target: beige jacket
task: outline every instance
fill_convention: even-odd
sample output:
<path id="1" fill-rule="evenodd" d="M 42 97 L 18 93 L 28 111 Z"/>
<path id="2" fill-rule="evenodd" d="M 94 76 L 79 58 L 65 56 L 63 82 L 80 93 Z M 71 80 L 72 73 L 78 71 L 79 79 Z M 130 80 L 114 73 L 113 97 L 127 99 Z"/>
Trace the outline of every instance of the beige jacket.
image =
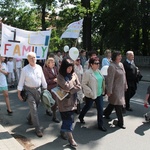
<path id="1" fill-rule="evenodd" d="M 126 89 L 127 89 L 126 77 L 125 76 L 125 71 L 122 63 L 117 64 L 113 62 L 112 62 L 109 67 L 108 70 L 108 74 L 106 79 L 107 83 L 106 87 L 107 93 L 110 93 L 111 94 L 108 98 L 109 103 L 113 105 L 124 105 L 125 103 L 125 98 L 124 94 Z"/>
<path id="2" fill-rule="evenodd" d="M 96 99 L 97 97 L 97 93 L 98 83 L 96 78 L 95 77 L 93 70 L 91 68 L 87 70 L 86 70 L 83 75 L 82 84 L 83 92 L 85 96 L 92 99 Z M 100 75 L 103 77 L 102 91 L 104 94 L 105 88 L 105 81 L 103 76 L 99 70 Z"/>

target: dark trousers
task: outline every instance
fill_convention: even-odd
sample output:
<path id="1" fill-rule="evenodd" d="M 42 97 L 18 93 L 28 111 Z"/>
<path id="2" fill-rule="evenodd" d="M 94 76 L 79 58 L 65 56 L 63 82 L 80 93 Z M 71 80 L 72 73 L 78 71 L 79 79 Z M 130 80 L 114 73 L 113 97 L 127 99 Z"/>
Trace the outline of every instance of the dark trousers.
<path id="1" fill-rule="evenodd" d="M 94 100 L 90 98 L 85 97 L 85 104 L 79 116 L 79 118 L 83 119 L 85 115 L 92 106 L 93 102 L 95 101 L 96 106 L 97 110 L 97 117 L 98 127 L 104 126 L 103 125 L 103 97 L 101 96 L 99 96 Z"/>
<path id="2" fill-rule="evenodd" d="M 109 117 L 112 112 L 115 107 L 116 114 L 118 119 L 118 125 L 123 126 L 124 122 L 123 121 L 123 117 L 122 112 L 123 106 L 121 105 L 116 105 L 108 104 L 108 105 L 104 111 L 104 115 L 108 117 L 108 115 Z"/>
<path id="3" fill-rule="evenodd" d="M 133 86 L 128 85 L 128 88 L 126 92 L 125 91 L 125 96 L 126 108 L 130 108 L 130 99 L 135 95 L 136 91 L 136 85 L 134 85 L 135 84 L 137 83 L 133 83 L 133 85 Z"/>

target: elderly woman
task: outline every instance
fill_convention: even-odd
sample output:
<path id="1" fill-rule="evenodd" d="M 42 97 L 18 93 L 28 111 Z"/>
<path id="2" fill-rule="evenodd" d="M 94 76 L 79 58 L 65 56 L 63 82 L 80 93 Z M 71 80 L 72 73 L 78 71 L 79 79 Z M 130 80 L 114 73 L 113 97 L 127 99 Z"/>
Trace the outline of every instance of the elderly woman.
<path id="1" fill-rule="evenodd" d="M 124 124 L 123 117 L 122 113 L 123 107 L 125 104 L 125 99 L 124 94 L 127 88 L 127 86 L 125 74 L 124 68 L 122 63 L 120 62 L 122 58 L 121 53 L 122 52 L 116 51 L 112 53 L 112 62 L 109 67 L 108 70 L 107 80 L 107 84 L 106 89 L 109 103 L 107 107 L 104 111 L 104 116 L 109 119 L 109 117 L 113 109 L 115 108 L 116 113 L 118 120 L 118 124 L 117 124 L 120 128 L 125 129 Z"/>
<path id="2" fill-rule="evenodd" d="M 101 74 L 99 70 L 99 63 L 100 65 L 99 58 L 97 57 L 93 57 L 95 58 L 90 58 L 89 63 L 89 67 L 90 67 L 83 75 L 82 84 L 83 92 L 85 96 L 85 105 L 82 110 L 79 116 L 79 119 L 81 123 L 85 123 L 84 118 L 84 117 L 87 112 L 92 106 L 93 102 L 95 101 L 96 106 L 97 110 L 97 118 L 98 126 L 99 130 L 104 131 L 104 132 L 107 131 L 105 127 L 103 125 L 103 97 L 102 95 L 104 91 L 104 87 L 105 83 L 104 82 L 104 78 Z"/>
<path id="3" fill-rule="evenodd" d="M 77 144 L 74 139 L 72 134 L 73 128 L 73 122 L 74 122 L 73 118 L 74 110 L 76 109 L 77 99 L 77 93 L 81 88 L 79 80 L 75 72 L 74 71 L 74 63 L 69 59 L 63 59 L 63 60 L 60 67 L 59 72 L 57 79 L 58 86 L 60 86 L 64 91 L 68 92 L 69 95 L 62 100 L 59 100 L 58 98 L 58 107 L 61 115 L 62 123 L 61 130 L 61 134 L 62 138 L 66 138 L 65 136 L 66 134 L 71 147 L 76 148 L 77 146 Z"/>
<path id="4" fill-rule="evenodd" d="M 105 58 L 102 59 L 102 67 L 107 66 L 109 66 L 111 61 L 111 52 L 108 48 L 105 52 Z"/>
<path id="5" fill-rule="evenodd" d="M 55 67 L 55 62 L 54 58 L 50 57 L 49 57 L 46 62 L 44 67 L 43 68 L 44 75 L 47 83 L 47 87 L 48 91 L 52 94 L 53 99 L 56 100 L 56 95 L 55 97 L 54 93 L 51 92 L 51 88 L 52 89 L 57 86 L 57 79 L 58 71 L 56 65 Z M 57 123 L 59 123 L 59 121 L 56 116 L 57 104 L 56 102 L 55 104 L 52 108 L 53 114 L 52 122 L 53 121 Z M 46 114 L 50 116 L 51 115 L 49 110 L 46 110 Z"/>

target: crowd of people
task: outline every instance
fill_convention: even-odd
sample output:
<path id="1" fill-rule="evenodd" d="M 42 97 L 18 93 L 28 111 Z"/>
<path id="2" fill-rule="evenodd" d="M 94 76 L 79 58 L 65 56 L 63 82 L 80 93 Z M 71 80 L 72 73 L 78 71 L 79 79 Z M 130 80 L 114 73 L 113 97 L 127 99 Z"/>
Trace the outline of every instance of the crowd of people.
<path id="1" fill-rule="evenodd" d="M 59 111 L 62 123 L 60 131 L 60 134 L 63 139 L 67 139 L 72 147 L 77 147 L 77 144 L 73 136 L 72 131 L 73 131 L 74 113 L 77 108 L 77 100 L 84 105 L 79 114 L 78 118 L 81 124 L 85 124 L 84 117 L 88 111 L 94 104 L 97 110 L 97 128 L 102 131 L 106 132 L 107 130 L 103 124 L 103 118 L 109 119 L 114 108 L 118 119 L 117 126 L 123 129 L 125 129 L 123 117 L 123 111 L 132 111 L 132 107 L 130 105 L 130 100 L 136 92 L 137 87 L 137 83 L 141 80 L 142 77 L 137 66 L 135 65 L 134 60 L 134 55 L 133 51 L 127 51 L 125 60 L 122 64 L 122 56 L 120 51 L 116 51 L 112 52 L 109 50 L 105 50 L 105 56 L 101 61 L 100 59 L 95 51 L 90 51 L 88 54 L 88 58 L 85 50 L 81 50 L 78 58 L 74 61 L 70 58 L 68 54 L 62 56 L 60 51 L 57 52 L 56 55 L 50 54 L 45 62 L 42 60 L 36 60 L 36 54 L 33 52 L 28 52 L 27 59 L 23 65 L 22 59 L 13 58 L 9 58 L 5 64 L 5 57 L 0 56 L 0 80 L 4 82 L 0 82 L 0 91 L 2 91 L 5 99 L 8 114 L 12 116 L 13 112 L 10 106 L 8 91 L 8 87 L 13 88 L 17 84 L 18 95 L 19 101 L 24 101 L 21 95 L 21 91 L 25 88 L 27 95 L 27 100 L 29 107 L 29 113 L 27 117 L 28 124 L 35 126 L 35 132 L 38 137 L 42 137 L 43 134 L 40 128 L 40 124 L 38 114 L 38 107 L 41 101 L 41 90 L 47 89 L 51 93 L 52 97 L 55 101 L 55 103 L 50 110 L 46 109 L 46 115 L 52 116 L 52 120 L 57 123 L 60 123 L 56 112 Z M 58 87 L 69 94 L 61 101 L 52 91 L 53 88 Z M 103 101 L 103 97 L 105 94 L 108 98 L 108 105 L 104 110 Z M 108 65 L 107 76 L 102 75 L 101 68 Z M 148 96 L 144 103 L 147 104 L 148 102 Z"/>

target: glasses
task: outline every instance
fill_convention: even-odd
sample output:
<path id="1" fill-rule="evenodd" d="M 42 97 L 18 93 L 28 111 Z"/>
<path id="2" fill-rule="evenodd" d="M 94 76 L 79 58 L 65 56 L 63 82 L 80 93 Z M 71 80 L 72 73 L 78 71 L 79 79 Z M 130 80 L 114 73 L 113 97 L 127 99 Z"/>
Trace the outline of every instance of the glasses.
<path id="1" fill-rule="evenodd" d="M 92 63 L 96 65 L 97 65 L 101 64 L 98 62 L 96 63 Z"/>

